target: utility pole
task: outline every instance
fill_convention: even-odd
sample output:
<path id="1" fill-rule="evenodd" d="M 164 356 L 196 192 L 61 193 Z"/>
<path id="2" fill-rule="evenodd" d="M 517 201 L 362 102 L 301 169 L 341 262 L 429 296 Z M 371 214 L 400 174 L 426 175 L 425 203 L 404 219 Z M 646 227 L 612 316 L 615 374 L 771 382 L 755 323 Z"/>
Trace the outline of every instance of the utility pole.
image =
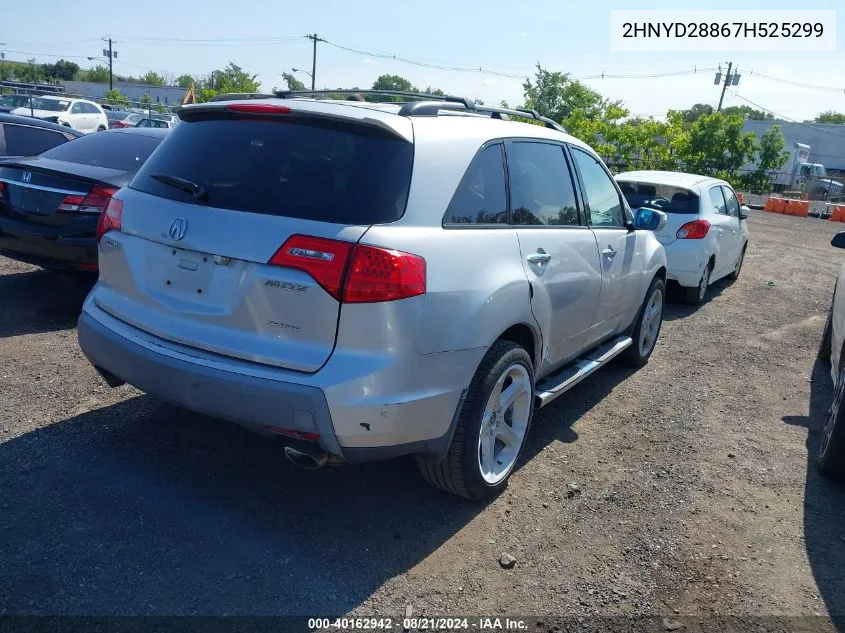
<path id="1" fill-rule="evenodd" d="M 738 85 L 740 76 L 735 70 L 732 74 L 732 62 L 728 62 L 727 72 L 725 76 L 717 111 L 720 112 L 722 107 L 724 96 L 728 85 Z M 715 76 L 715 85 L 719 85 L 722 77 L 721 66 L 719 66 L 719 69 Z"/>
<path id="2" fill-rule="evenodd" d="M 103 38 L 103 41 L 108 41 L 108 49 L 103 49 L 103 55 L 108 57 L 109 63 L 109 90 L 113 90 L 113 61 L 117 56 L 117 51 L 113 50 L 113 41 L 110 36 L 109 38 Z"/>
<path id="3" fill-rule="evenodd" d="M 315 90 L 316 63 L 317 43 L 319 41 L 323 41 L 316 33 L 307 35 L 306 37 L 312 40 L 313 44 L 312 68 L 311 77 L 311 89 Z"/>

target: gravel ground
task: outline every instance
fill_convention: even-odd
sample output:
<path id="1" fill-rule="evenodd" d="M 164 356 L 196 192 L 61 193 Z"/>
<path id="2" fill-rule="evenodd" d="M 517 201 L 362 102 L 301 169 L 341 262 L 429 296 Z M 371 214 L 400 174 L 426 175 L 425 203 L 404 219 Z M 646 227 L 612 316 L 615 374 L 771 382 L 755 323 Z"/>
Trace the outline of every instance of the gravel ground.
<path id="1" fill-rule="evenodd" d="M 708 303 L 697 310 L 671 303 L 652 362 L 638 372 L 609 366 L 538 414 L 525 461 L 505 494 L 486 505 L 464 502 L 425 486 L 408 460 L 307 472 L 289 465 L 273 442 L 226 423 L 181 411 L 127 387 L 109 390 L 79 352 L 74 327 L 80 304 L 90 284 L 0 258 L 0 535 L 0 614 L 360 614 L 401 617 L 410 604 L 415 615 L 643 615 L 681 619 L 686 615 L 801 616 L 845 614 L 845 487 L 818 478 L 813 459 L 820 426 L 832 393 L 827 368 L 814 359 L 837 269 L 844 255 L 828 245 L 838 226 L 826 222 L 752 212 L 749 254 L 738 282 L 717 284 Z M 511 570 L 499 565 L 502 552 L 516 559 Z"/>

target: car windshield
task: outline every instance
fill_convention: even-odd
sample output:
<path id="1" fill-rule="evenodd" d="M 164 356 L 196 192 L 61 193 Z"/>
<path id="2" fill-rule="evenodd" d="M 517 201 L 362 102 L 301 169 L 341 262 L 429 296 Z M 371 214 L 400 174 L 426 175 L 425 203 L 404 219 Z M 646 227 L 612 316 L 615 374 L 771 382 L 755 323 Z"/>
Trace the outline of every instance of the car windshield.
<path id="1" fill-rule="evenodd" d="M 56 147 L 42 154 L 46 158 L 125 171 L 131 171 L 139 168 L 162 141 L 162 137 L 127 133 L 117 130 L 95 134 L 90 134 Z"/>
<path id="2" fill-rule="evenodd" d="M 820 177 L 825 177 L 826 175 L 826 171 L 824 166 L 819 164 L 817 164 L 813 166 L 813 172 L 815 176 Z"/>
<path id="3" fill-rule="evenodd" d="M 108 119 L 115 121 L 121 121 L 129 117 L 129 113 L 125 111 L 112 111 L 106 110 L 105 112 Z"/>
<path id="4" fill-rule="evenodd" d="M 29 102 L 29 95 L 5 95 L 0 98 L 0 106 L 13 107 L 18 107 L 27 106 Z"/>
<path id="5" fill-rule="evenodd" d="M 669 213 L 686 214 L 694 214 L 699 212 L 699 198 L 695 193 L 683 188 L 651 182 L 620 180 L 618 184 L 631 208 L 649 207 Z"/>
<path id="6" fill-rule="evenodd" d="M 71 104 L 70 100 L 41 98 L 35 97 L 32 105 L 33 109 L 45 111 L 63 112 L 68 110 Z"/>

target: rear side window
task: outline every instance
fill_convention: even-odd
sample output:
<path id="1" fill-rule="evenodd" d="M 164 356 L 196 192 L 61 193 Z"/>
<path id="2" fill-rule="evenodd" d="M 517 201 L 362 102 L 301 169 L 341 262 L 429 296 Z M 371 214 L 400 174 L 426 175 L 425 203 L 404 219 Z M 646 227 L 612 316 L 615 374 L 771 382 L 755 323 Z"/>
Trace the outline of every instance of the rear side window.
<path id="1" fill-rule="evenodd" d="M 483 149 L 472 161 L 454 195 L 443 220 L 443 224 L 507 224 L 507 214 L 504 169 L 501 144 L 494 144 Z"/>
<path id="2" fill-rule="evenodd" d="M 673 186 L 648 182 L 629 181 L 621 180 L 618 184 L 629 205 L 633 209 L 644 207 L 654 208 L 672 214 L 697 214 L 699 210 L 699 199 L 697 195 L 686 189 Z"/>
<path id="3" fill-rule="evenodd" d="M 141 166 L 158 146 L 162 139 L 157 137 L 113 131 L 89 134 L 44 152 L 43 157 L 58 160 L 131 172 Z"/>
<path id="4" fill-rule="evenodd" d="M 9 156 L 29 156 L 38 154 L 64 143 L 69 140 L 59 132 L 27 126 L 5 123 L 3 127 L 6 149 L 5 154 Z"/>
<path id="5" fill-rule="evenodd" d="M 709 197 L 711 202 L 712 210 L 718 214 L 727 215 L 727 205 L 724 196 L 722 192 L 722 188 L 717 186 L 718 187 L 712 187 L 709 191 Z"/>
<path id="6" fill-rule="evenodd" d="M 393 222 L 403 215 L 407 199 L 413 161 L 413 145 L 378 129 L 317 119 L 287 119 L 281 121 L 216 118 L 183 123 L 174 127 L 161 148 L 133 179 L 129 187 L 160 197 L 196 203 L 191 194 L 153 178 L 160 175 L 172 176 L 190 181 L 203 188 L 207 195 L 206 204 L 213 207 L 334 223 L 360 225 Z"/>
<path id="7" fill-rule="evenodd" d="M 579 220 L 573 183 L 562 146 L 553 144 L 536 142 L 514 142 L 507 145 L 507 155 L 512 215 L 512 224 L 523 226 L 539 226 L 550 225 L 555 226 L 578 225 Z"/>

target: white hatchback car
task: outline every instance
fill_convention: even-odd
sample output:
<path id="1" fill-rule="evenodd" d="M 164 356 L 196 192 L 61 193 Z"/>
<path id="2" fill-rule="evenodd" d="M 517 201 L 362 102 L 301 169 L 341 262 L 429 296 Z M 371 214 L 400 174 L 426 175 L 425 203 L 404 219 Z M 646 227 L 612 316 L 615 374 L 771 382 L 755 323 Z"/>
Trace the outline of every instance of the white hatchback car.
<path id="1" fill-rule="evenodd" d="M 25 116 L 32 116 L 70 127 L 84 133 L 103 131 L 109 128 L 109 122 L 104 111 L 101 106 L 93 101 L 71 98 L 52 96 L 40 96 L 32 98 L 32 104 L 17 108 L 10 113 Z"/>
<path id="2" fill-rule="evenodd" d="M 739 276 L 748 244 L 748 207 L 741 206 L 735 190 L 725 181 L 695 174 L 659 171 L 633 171 L 617 174 L 616 179 L 631 208 L 650 207 L 666 212 L 668 218 L 664 227 L 655 234 L 666 251 L 668 269 L 667 278 L 681 285 L 687 302 L 698 305 L 705 301 L 709 285 L 725 276 L 735 279 Z"/>

